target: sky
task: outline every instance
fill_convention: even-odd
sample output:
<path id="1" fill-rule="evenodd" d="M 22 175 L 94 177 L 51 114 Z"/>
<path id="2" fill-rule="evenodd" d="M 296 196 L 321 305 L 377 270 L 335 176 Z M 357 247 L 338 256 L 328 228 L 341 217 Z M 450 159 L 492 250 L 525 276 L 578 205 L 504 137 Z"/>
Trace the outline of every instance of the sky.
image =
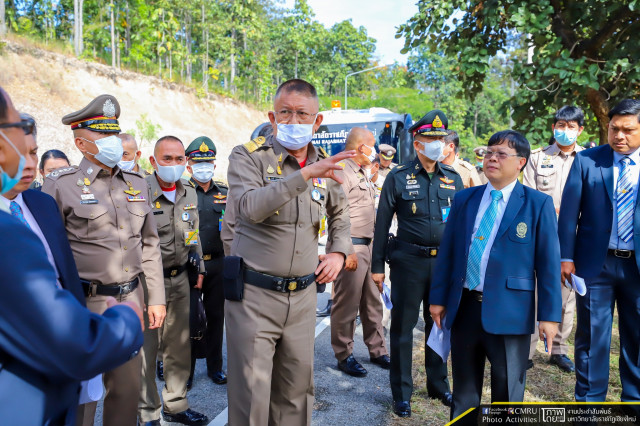
<path id="1" fill-rule="evenodd" d="M 395 39 L 396 27 L 405 22 L 418 11 L 416 0 L 307 0 L 316 15 L 314 19 L 329 27 L 338 22 L 351 19 L 355 27 L 365 26 L 369 36 L 377 40 L 375 54 L 380 60 L 380 64 L 390 64 L 396 61 L 405 65 L 408 55 L 402 55 L 400 51 L 404 45 L 404 38 Z M 286 7 L 293 8 L 294 0 L 285 0 Z"/>

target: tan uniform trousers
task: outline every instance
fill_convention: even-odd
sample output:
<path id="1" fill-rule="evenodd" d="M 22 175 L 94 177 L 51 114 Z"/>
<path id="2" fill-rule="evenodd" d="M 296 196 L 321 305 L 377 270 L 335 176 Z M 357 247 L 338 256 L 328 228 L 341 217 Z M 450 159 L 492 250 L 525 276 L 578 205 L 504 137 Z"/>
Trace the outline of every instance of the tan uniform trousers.
<path id="1" fill-rule="evenodd" d="M 225 314 L 228 362 L 228 426 L 298 425 L 310 425 L 314 399 L 313 372 L 315 329 L 316 286 L 312 285 L 302 291 L 282 293 L 245 284 L 243 301 L 225 301 Z"/>
<path id="2" fill-rule="evenodd" d="M 141 354 L 113 370 L 103 374 L 103 381 L 106 391 L 104 398 L 103 417 L 102 426 L 135 426 L 137 422 L 137 401 L 140 390 L 140 380 Z M 76 425 L 89 426 L 94 424 L 97 402 L 79 405 L 76 417 Z M 98 296 L 87 298 L 87 307 L 91 312 L 102 314 L 107 308 L 105 300 L 108 296 Z M 136 301 L 142 310 L 143 304 L 143 286 L 140 282 L 135 291 L 123 296 L 115 297 L 119 301 Z"/>
<path id="3" fill-rule="evenodd" d="M 189 409 L 186 386 L 190 372 L 191 356 L 189 319 L 190 307 L 190 291 L 187 271 L 175 277 L 164 278 L 167 313 L 163 327 L 159 329 L 150 330 L 146 328 L 144 334 L 144 343 L 142 353 L 142 382 L 141 391 L 138 396 L 140 417 L 142 423 L 160 419 L 162 405 L 155 380 L 155 371 L 159 342 L 162 340 L 165 385 L 162 390 L 162 397 L 165 412 L 175 414 Z"/>
<path id="4" fill-rule="evenodd" d="M 379 291 L 371 277 L 370 267 L 372 244 L 367 245 L 354 245 L 354 249 L 358 259 L 357 269 L 353 271 L 341 270 L 334 283 L 335 294 L 331 311 L 331 342 L 336 358 L 341 361 L 347 358 L 353 351 L 356 316 L 359 309 L 363 330 L 363 339 L 369 350 L 370 357 L 375 358 L 384 355 L 388 355 L 381 322 L 383 314 L 382 304 Z"/>
<path id="5" fill-rule="evenodd" d="M 568 355 L 568 349 L 567 340 L 571 333 L 573 326 L 574 315 L 576 304 L 576 300 L 575 291 L 567 288 L 563 285 L 562 288 L 562 321 L 559 325 L 558 332 L 553 341 L 553 346 L 550 355 Z M 529 359 L 532 359 L 536 351 L 539 336 L 536 317 L 536 330 L 531 337 L 531 344 L 530 348 Z M 537 291 L 536 293 L 536 306 L 537 304 Z"/>

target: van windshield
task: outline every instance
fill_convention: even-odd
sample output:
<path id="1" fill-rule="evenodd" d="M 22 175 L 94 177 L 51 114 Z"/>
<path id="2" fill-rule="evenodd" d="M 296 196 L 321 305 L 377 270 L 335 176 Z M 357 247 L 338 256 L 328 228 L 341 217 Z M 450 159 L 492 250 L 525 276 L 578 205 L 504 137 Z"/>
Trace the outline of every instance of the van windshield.
<path id="1" fill-rule="evenodd" d="M 376 121 L 378 122 L 358 123 L 350 123 L 321 125 L 318 130 L 313 136 L 313 141 L 314 145 L 323 147 L 329 155 L 334 155 L 344 150 L 346 136 L 352 127 L 361 127 L 370 130 L 374 135 L 376 139 L 376 148 L 381 144 L 387 144 L 392 146 L 397 149 L 397 147 L 400 131 L 403 127 L 403 123 L 396 121 Z"/>

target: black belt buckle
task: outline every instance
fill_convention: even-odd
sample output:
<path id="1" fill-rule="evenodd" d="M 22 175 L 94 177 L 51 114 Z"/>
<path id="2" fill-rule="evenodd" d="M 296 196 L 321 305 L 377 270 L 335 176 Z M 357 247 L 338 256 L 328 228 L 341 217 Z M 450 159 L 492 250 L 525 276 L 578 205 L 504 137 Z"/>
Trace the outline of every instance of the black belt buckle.
<path id="1" fill-rule="evenodd" d="M 631 258 L 632 254 L 632 251 L 630 250 L 624 250 L 614 249 L 614 256 L 621 258 L 627 259 Z"/>
<path id="2" fill-rule="evenodd" d="M 420 247 L 420 249 L 422 253 L 424 256 L 429 258 L 436 257 L 438 252 L 438 249 L 433 247 Z"/>
<path id="3" fill-rule="evenodd" d="M 97 289 L 99 284 L 97 282 L 93 281 L 92 281 L 88 283 L 88 287 L 86 293 L 87 296 L 90 297 L 96 297 L 97 295 Z"/>
<path id="4" fill-rule="evenodd" d="M 483 292 L 471 290 L 467 289 L 469 288 L 464 288 L 463 291 L 467 293 L 469 297 L 470 297 L 474 300 L 481 303 L 483 300 Z"/>
<path id="5" fill-rule="evenodd" d="M 133 285 L 135 282 L 135 280 L 132 281 L 128 283 L 119 285 L 119 294 L 120 296 L 128 294 L 132 292 L 133 291 L 132 289 Z"/>

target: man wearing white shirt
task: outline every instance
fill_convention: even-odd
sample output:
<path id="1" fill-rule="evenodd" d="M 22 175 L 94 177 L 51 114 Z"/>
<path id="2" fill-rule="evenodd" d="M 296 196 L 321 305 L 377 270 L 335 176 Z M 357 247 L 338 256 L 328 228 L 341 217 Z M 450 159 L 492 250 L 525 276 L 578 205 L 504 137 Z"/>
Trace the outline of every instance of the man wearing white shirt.
<path id="1" fill-rule="evenodd" d="M 552 198 L 519 183 L 517 178 L 530 156 L 530 143 L 516 131 L 506 130 L 495 134 L 490 138 L 483 168 L 490 183 L 461 191 L 455 196 L 438 255 L 429 298 L 431 316 L 437 325 L 451 330 L 451 347 L 453 382 L 453 398 L 452 419 L 479 405 L 486 358 L 491 364 L 491 401 L 522 402 L 524 393 L 530 334 L 534 331 L 535 291 L 537 286 L 539 299 L 537 312 L 540 339 L 546 338 L 550 351 L 561 315 L 561 291 L 558 279 L 560 271 L 556 216 Z M 459 419 L 460 424 L 477 424 L 477 418 L 469 415 Z"/>

